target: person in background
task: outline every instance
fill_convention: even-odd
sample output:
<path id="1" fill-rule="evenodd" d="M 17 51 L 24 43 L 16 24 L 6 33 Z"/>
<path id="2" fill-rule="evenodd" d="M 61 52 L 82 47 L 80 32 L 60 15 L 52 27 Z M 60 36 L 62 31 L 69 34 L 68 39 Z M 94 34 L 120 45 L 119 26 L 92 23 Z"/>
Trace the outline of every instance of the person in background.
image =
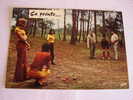
<path id="1" fill-rule="evenodd" d="M 42 46 L 42 50 L 40 52 L 36 52 L 36 55 L 34 59 L 32 64 L 27 69 L 27 76 L 30 80 L 31 77 L 31 79 L 35 79 L 36 80 L 35 82 L 35 86 L 43 86 L 47 85 L 47 81 L 48 77 L 51 72 L 49 68 L 50 68 L 50 54 L 49 52 L 50 48 L 48 44 L 46 43 L 45 42 Z"/>
<path id="2" fill-rule="evenodd" d="M 19 18 L 15 29 L 16 40 L 17 42 L 16 44 L 17 56 L 16 69 L 15 70 L 14 81 L 17 82 L 25 81 L 26 79 L 26 74 L 27 60 L 27 51 L 30 47 L 29 43 L 27 41 L 27 37 L 25 29 L 26 24 L 27 20 L 24 18 Z"/>
<path id="3" fill-rule="evenodd" d="M 87 42 L 88 42 L 90 43 L 86 43 L 90 45 L 88 46 L 90 50 L 90 59 L 94 59 L 95 57 L 95 50 L 96 40 L 96 36 L 94 32 L 90 32 L 87 37 Z"/>
<path id="4" fill-rule="evenodd" d="M 113 46 L 115 58 L 115 60 L 118 60 L 118 49 L 119 37 L 118 36 L 115 32 L 111 32 L 112 34 L 111 38 L 111 42 Z"/>
<path id="5" fill-rule="evenodd" d="M 50 47 L 51 60 L 51 64 L 55 65 L 54 58 L 55 57 L 54 54 L 54 49 L 55 37 L 55 33 L 54 29 L 51 29 L 48 34 L 47 39 L 48 43 Z"/>
<path id="6" fill-rule="evenodd" d="M 103 37 L 101 41 L 101 46 L 103 50 L 102 51 L 102 59 L 110 59 L 110 54 L 109 50 L 110 44 L 107 40 L 105 34 L 103 34 Z"/>

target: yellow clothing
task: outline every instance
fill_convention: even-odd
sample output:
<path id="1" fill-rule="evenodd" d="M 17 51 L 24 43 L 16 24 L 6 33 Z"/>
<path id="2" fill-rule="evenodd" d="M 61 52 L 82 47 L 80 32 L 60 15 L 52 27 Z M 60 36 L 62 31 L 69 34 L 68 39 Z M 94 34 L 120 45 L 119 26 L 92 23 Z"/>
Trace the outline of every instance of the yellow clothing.
<path id="1" fill-rule="evenodd" d="M 48 34 L 48 35 L 47 39 L 48 43 L 54 43 L 55 41 L 55 35 L 53 34 Z"/>
<path id="2" fill-rule="evenodd" d="M 15 32 L 19 32 L 24 35 L 26 35 L 26 34 L 25 30 L 21 29 L 18 27 L 16 27 L 15 30 Z"/>
<path id="3" fill-rule="evenodd" d="M 16 27 L 15 30 L 16 34 L 20 41 L 21 40 L 26 40 L 27 38 L 26 31 L 25 30 L 18 27 Z"/>
<path id="4" fill-rule="evenodd" d="M 51 72 L 48 68 L 48 70 L 44 69 L 40 70 L 42 71 L 35 70 L 31 70 L 28 72 L 28 76 L 32 78 L 47 78 L 48 76 Z"/>
<path id="5" fill-rule="evenodd" d="M 51 72 L 48 68 L 48 70 L 44 69 L 42 71 L 38 71 L 38 74 L 43 77 L 47 77 Z"/>

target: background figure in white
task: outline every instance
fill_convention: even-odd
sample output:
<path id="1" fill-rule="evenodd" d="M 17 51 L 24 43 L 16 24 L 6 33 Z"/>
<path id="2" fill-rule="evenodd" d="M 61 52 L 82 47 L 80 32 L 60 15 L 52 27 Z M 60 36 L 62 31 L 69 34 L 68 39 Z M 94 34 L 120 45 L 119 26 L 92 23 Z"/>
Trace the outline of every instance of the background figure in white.
<path id="1" fill-rule="evenodd" d="M 111 42 L 113 46 L 115 56 L 115 60 L 118 60 L 118 47 L 119 39 L 118 35 L 114 32 L 110 32 L 112 33 L 111 40 Z"/>
<path id="2" fill-rule="evenodd" d="M 90 34 L 88 34 L 87 37 L 87 47 L 89 50 L 90 46 L 90 42 L 88 41 L 90 41 L 89 37 L 90 39 Z"/>
<path id="3" fill-rule="evenodd" d="M 95 56 L 95 50 L 96 40 L 96 36 L 94 32 L 90 32 L 87 37 L 87 48 L 91 49 L 90 50 L 90 59 L 93 59 Z"/>

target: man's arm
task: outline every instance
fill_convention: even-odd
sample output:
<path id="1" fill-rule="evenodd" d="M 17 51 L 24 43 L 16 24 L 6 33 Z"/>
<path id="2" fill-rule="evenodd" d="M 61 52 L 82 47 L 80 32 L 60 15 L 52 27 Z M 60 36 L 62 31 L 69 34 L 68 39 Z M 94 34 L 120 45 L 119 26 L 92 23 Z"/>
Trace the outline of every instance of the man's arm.
<path id="1" fill-rule="evenodd" d="M 15 31 L 17 35 L 20 39 L 24 41 L 27 40 L 27 35 L 18 30 Z"/>
<path id="2" fill-rule="evenodd" d="M 27 41 L 27 35 L 18 30 L 16 30 L 16 33 L 19 38 L 23 41 L 24 41 L 27 46 L 28 50 L 30 47 L 30 45 Z"/>
<path id="3" fill-rule="evenodd" d="M 112 35 L 111 40 L 112 44 L 114 44 L 119 41 L 119 39 L 117 35 L 113 36 Z"/>

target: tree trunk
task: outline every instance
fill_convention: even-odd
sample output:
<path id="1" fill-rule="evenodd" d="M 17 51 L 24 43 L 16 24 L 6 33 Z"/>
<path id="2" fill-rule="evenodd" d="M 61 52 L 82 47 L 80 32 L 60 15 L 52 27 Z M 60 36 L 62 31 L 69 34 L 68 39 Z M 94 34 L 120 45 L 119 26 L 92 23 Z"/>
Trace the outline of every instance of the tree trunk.
<path id="1" fill-rule="evenodd" d="M 90 23 L 90 11 L 88 12 L 88 16 L 87 29 L 87 34 L 88 36 L 90 29 L 89 31 Z"/>
<path id="2" fill-rule="evenodd" d="M 37 21 L 37 19 L 34 19 L 34 26 L 33 37 L 35 37 L 36 33 L 37 25 L 36 27 Z"/>
<path id="3" fill-rule="evenodd" d="M 96 36 L 96 42 L 97 40 L 97 28 L 96 23 L 97 25 L 96 18 L 96 11 L 94 11 L 94 32 Z"/>
<path id="4" fill-rule="evenodd" d="M 42 18 L 42 30 L 41 37 L 43 37 L 44 29 L 44 23 Z"/>
<path id="5" fill-rule="evenodd" d="M 33 29 L 32 31 L 33 27 L 33 20 L 31 19 L 29 19 L 29 35 L 28 33 L 29 36 L 32 35 Z"/>
<path id="6" fill-rule="evenodd" d="M 70 43 L 74 45 L 76 44 L 76 36 L 77 32 L 76 34 L 77 30 L 76 27 L 77 29 L 76 24 L 76 10 L 72 10 L 72 32 L 71 39 Z"/>
<path id="7" fill-rule="evenodd" d="M 81 10 L 81 14 L 80 23 L 80 30 L 79 41 L 79 43 L 82 37 L 84 41 L 84 12 L 85 11 Z"/>
<path id="8" fill-rule="evenodd" d="M 45 29 L 44 34 L 44 38 L 46 38 L 47 30 L 47 24 L 45 24 Z"/>
<path id="9" fill-rule="evenodd" d="M 102 15 L 103 27 L 102 34 L 105 35 L 105 17 L 104 12 L 103 10 Z"/>
<path id="10" fill-rule="evenodd" d="M 80 42 L 82 34 L 82 20 L 80 20 L 80 31 L 79 38 L 79 42 Z"/>
<path id="11" fill-rule="evenodd" d="M 121 38 L 122 36 L 121 42 L 123 43 L 120 45 L 123 45 L 121 46 L 125 48 L 125 40 L 124 36 L 125 38 L 124 33 L 124 29 L 123 22 L 122 18 L 123 20 L 122 13 L 123 12 L 119 12 L 120 18 L 121 18 L 120 22 L 121 22 L 122 33 L 120 34 L 122 34 Z"/>
<path id="12" fill-rule="evenodd" d="M 64 30 L 63 41 L 66 41 L 66 9 L 64 9 Z"/>
<path id="13" fill-rule="evenodd" d="M 84 15 L 83 17 L 83 35 L 82 33 L 83 37 L 83 42 L 85 39 L 85 26 Z"/>
<path id="14" fill-rule="evenodd" d="M 76 42 L 78 40 L 77 37 L 79 32 L 78 31 L 79 26 L 78 28 L 79 22 L 79 9 L 77 12 L 77 22 L 76 20 L 77 24 L 77 31 L 76 38 Z"/>

